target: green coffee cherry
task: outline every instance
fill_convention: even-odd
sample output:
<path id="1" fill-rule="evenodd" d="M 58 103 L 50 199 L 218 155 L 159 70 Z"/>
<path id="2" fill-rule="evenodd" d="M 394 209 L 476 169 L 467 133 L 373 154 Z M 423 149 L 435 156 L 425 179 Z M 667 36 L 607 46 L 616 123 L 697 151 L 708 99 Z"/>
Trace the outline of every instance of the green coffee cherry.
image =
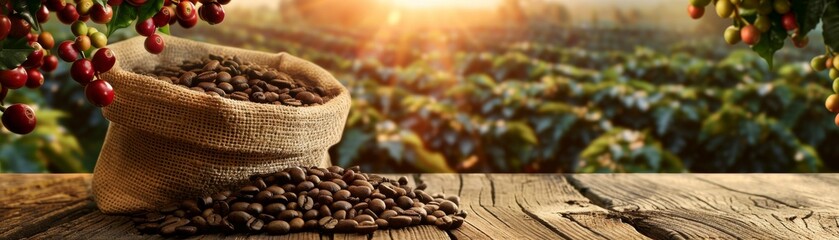
<path id="1" fill-rule="evenodd" d="M 740 31 L 737 27 L 733 26 L 729 26 L 725 31 L 724 34 L 724 38 L 726 42 L 730 45 L 733 45 L 738 43 L 741 41 L 740 36 Z"/>
<path id="2" fill-rule="evenodd" d="M 742 0 L 729 0 L 731 4 L 736 5 L 738 5 L 742 3 Z"/>
<path id="3" fill-rule="evenodd" d="M 835 68 L 831 68 L 829 72 L 829 76 L 832 80 L 833 79 L 839 78 L 839 70 L 836 70 Z"/>
<path id="4" fill-rule="evenodd" d="M 774 0 L 773 4 L 774 10 L 780 14 L 785 14 L 790 11 L 791 5 L 789 1 L 790 0 Z"/>
<path id="5" fill-rule="evenodd" d="M 88 31 L 87 35 L 92 37 L 93 34 L 99 32 L 95 27 L 88 27 Z"/>
<path id="6" fill-rule="evenodd" d="M 835 93 L 839 93 L 839 78 L 835 78 L 832 86 Z"/>
<path id="7" fill-rule="evenodd" d="M 839 70 L 839 65 L 836 64 L 839 64 L 839 57 L 834 57 L 832 58 L 833 68 Z"/>
<path id="8" fill-rule="evenodd" d="M 80 21 L 76 21 L 71 25 L 71 29 L 72 33 L 76 36 L 83 36 L 87 35 L 88 31 L 88 27 L 87 26 L 84 22 Z"/>
<path id="9" fill-rule="evenodd" d="M 769 30 L 771 26 L 771 23 L 769 17 L 764 15 L 758 15 L 758 16 L 754 23 L 755 27 L 761 32 L 765 32 Z"/>
<path id="10" fill-rule="evenodd" d="M 79 0 L 76 7 L 79 14 L 82 15 L 88 15 L 94 4 L 93 0 Z"/>
<path id="11" fill-rule="evenodd" d="M 724 0 L 720 0 L 719 2 L 718 0 L 715 6 L 716 11 L 719 17 L 723 18 L 727 18 L 731 17 L 734 11 L 735 6 L 729 1 Z"/>
<path id="12" fill-rule="evenodd" d="M 821 71 L 825 70 L 826 67 L 825 66 L 826 56 L 824 55 L 820 55 L 813 58 L 812 58 L 810 63 L 813 70 L 816 71 Z"/>
<path id="13" fill-rule="evenodd" d="M 768 15 L 772 13 L 774 11 L 773 2 L 768 0 L 765 0 L 760 2 L 760 6 L 758 8 L 758 14 L 763 15 Z"/>
<path id="14" fill-rule="evenodd" d="M 91 43 L 93 47 L 100 48 L 104 47 L 107 45 L 108 41 L 107 37 L 104 33 L 98 32 L 96 32 L 90 36 Z"/>
<path id="15" fill-rule="evenodd" d="M 758 8 L 760 4 L 760 0 L 742 0 L 742 2 L 739 6 L 745 9 L 754 9 Z"/>

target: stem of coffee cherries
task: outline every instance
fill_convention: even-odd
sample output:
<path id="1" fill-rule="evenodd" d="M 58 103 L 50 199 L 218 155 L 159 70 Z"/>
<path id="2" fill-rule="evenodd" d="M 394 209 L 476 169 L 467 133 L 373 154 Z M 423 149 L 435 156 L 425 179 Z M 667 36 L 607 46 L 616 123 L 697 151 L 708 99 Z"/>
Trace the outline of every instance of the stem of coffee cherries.
<path id="1" fill-rule="evenodd" d="M 0 109 L 3 126 L 10 131 L 17 134 L 27 134 L 33 131 L 37 121 L 33 109 L 25 104 L 13 104 L 6 107 L 4 101 L 9 90 L 15 90 L 25 87 L 35 89 L 43 85 L 45 79 L 42 72 L 53 72 L 57 67 L 59 59 L 72 64 L 70 70 L 71 77 L 85 88 L 85 95 L 90 103 L 99 107 L 106 107 L 114 101 L 114 91 L 111 85 L 101 76 L 115 65 L 116 59 L 114 52 L 107 48 L 108 36 L 118 29 L 127 27 L 136 22 L 135 29 L 138 34 L 147 37 L 143 45 L 149 53 L 158 54 L 164 50 L 164 39 L 155 32 L 159 30 L 168 34 L 168 26 L 176 23 L 185 28 L 193 28 L 200 19 L 212 24 L 222 23 L 225 15 L 222 5 L 226 5 L 231 0 L 75 0 L 71 3 L 66 0 L 0 0 L 0 72 Z M 57 46 L 51 33 L 43 29 L 40 25 L 49 21 L 50 12 L 55 12 L 59 21 L 69 26 L 76 39 L 63 41 Z M 95 28 L 87 26 L 88 21 L 107 25 L 107 32 L 102 32 Z M 57 57 L 52 51 L 53 47 L 57 47 Z"/>

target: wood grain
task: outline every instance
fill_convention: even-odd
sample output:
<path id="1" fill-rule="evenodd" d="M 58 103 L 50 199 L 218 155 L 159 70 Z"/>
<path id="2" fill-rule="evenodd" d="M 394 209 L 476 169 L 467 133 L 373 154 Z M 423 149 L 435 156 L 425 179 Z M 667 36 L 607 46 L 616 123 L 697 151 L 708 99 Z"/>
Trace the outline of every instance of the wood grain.
<path id="1" fill-rule="evenodd" d="M 621 216 L 641 231 L 656 239 L 703 239 L 716 238 L 729 239 L 733 238 L 746 239 L 839 239 L 839 212 L 836 207 L 838 187 L 824 179 L 836 179 L 836 175 L 759 174 L 725 175 L 703 174 L 690 175 L 686 174 L 665 175 L 645 174 L 616 174 L 612 175 L 572 175 L 573 183 L 585 194 L 606 208 L 619 212 Z"/>
<path id="2" fill-rule="evenodd" d="M 0 187 L 0 239 L 17 239 L 32 235 L 45 230 L 50 226 L 68 221 L 78 216 L 96 210 L 90 199 L 90 175 L 84 174 L 3 174 L 0 180 L 3 184 Z"/>
<path id="3" fill-rule="evenodd" d="M 422 175 L 421 179 L 429 185 L 429 192 L 439 191 L 448 194 L 459 194 L 462 198 L 461 206 L 471 214 L 466 219 L 464 226 L 451 232 L 458 239 L 580 239 L 645 239 L 645 237 L 630 226 L 615 218 L 609 218 L 606 210 L 592 204 L 565 181 L 564 177 L 558 175 L 462 174 L 457 180 L 457 175 Z"/>

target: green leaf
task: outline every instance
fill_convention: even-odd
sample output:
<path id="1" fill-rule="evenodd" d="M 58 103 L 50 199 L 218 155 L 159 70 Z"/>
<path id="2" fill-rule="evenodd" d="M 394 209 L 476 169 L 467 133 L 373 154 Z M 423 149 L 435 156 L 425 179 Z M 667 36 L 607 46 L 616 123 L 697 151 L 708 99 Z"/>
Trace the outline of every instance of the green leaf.
<path id="1" fill-rule="evenodd" d="M 158 31 L 168 35 L 171 35 L 170 30 L 170 25 L 165 25 L 165 26 L 158 28 Z"/>
<path id="2" fill-rule="evenodd" d="M 107 24 L 108 32 L 107 36 L 111 36 L 116 30 L 130 26 L 135 19 L 137 19 L 137 9 L 129 4 L 122 4 L 114 8 L 114 15 L 111 21 Z"/>
<path id="3" fill-rule="evenodd" d="M 825 0 L 810 0 L 806 1 L 791 1 L 791 8 L 795 13 L 798 22 L 799 28 L 800 33 L 805 35 L 816 27 L 824 13 L 826 5 Z"/>
<path id="4" fill-rule="evenodd" d="M 17 1 L 13 7 L 18 14 L 20 16 L 32 26 L 35 31 L 40 31 L 41 27 L 39 22 L 34 18 L 41 7 L 41 0 L 27 0 L 25 1 Z"/>
<path id="5" fill-rule="evenodd" d="M 10 69 L 15 68 L 25 61 L 29 54 L 35 50 L 27 44 L 27 39 L 25 38 L 13 39 L 9 38 L 3 43 L 5 43 L 0 50 L 0 70 L 6 70 Z"/>
<path id="6" fill-rule="evenodd" d="M 829 4 L 826 8 L 822 18 L 823 24 L 822 29 L 824 41 L 826 45 L 827 45 L 835 51 L 839 48 L 839 6 L 836 4 Z"/>
<path id="7" fill-rule="evenodd" d="M 139 7 L 138 14 L 138 21 L 144 21 L 152 17 L 157 13 L 158 13 L 163 6 L 164 2 L 164 0 L 155 0 L 148 2 Z"/>
<path id="8" fill-rule="evenodd" d="M 784 41 L 787 37 L 787 33 L 781 24 L 774 23 L 770 29 L 770 30 L 762 34 L 760 41 L 756 44 L 752 46 L 753 51 L 757 52 L 761 57 L 765 59 L 771 69 L 773 66 L 773 57 L 775 52 L 780 49 L 784 47 Z"/>

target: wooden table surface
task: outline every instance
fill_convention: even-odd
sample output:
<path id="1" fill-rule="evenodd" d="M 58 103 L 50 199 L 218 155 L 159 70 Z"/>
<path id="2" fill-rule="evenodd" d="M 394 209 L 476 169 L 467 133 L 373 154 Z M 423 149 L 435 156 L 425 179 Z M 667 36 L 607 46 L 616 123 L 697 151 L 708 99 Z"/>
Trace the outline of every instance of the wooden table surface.
<path id="1" fill-rule="evenodd" d="M 409 174 L 414 181 L 422 181 L 428 185 L 427 191 L 461 195 L 463 207 L 469 214 L 461 228 L 447 232 L 428 225 L 397 230 L 380 230 L 371 235 L 300 233 L 279 236 L 257 235 L 208 235 L 196 237 L 202 239 L 258 239 L 262 238 L 285 239 L 584 239 L 839 239 L 839 174 L 625 174 L 591 175 L 527 174 Z M 105 215 L 98 211 L 90 195 L 90 174 L 0 174 L 0 239 L 159 239 L 159 235 L 140 235 L 128 217 Z"/>

